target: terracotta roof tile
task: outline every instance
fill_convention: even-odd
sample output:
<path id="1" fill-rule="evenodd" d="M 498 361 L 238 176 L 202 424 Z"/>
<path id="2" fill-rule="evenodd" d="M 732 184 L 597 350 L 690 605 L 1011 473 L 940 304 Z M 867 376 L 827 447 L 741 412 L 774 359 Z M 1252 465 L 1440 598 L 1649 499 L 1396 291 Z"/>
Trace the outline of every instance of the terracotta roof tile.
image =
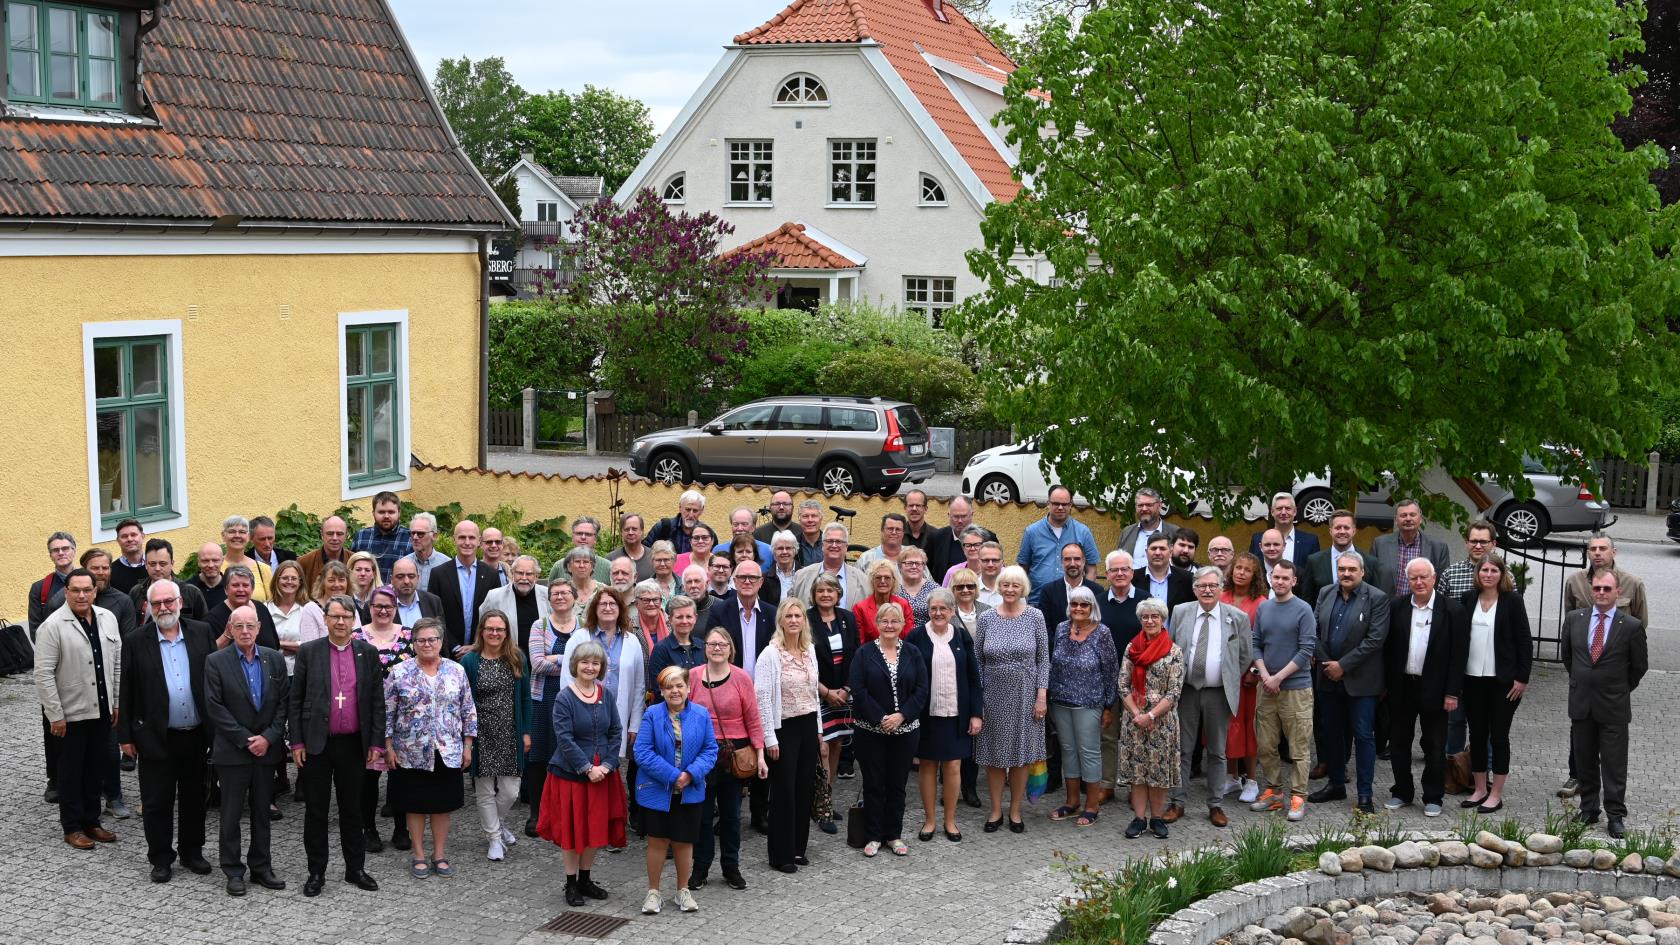
<path id="1" fill-rule="evenodd" d="M 995 199 L 1008 201 L 1021 189 L 1008 163 L 976 125 L 921 53 L 925 52 L 986 74 L 994 70 L 1002 81 L 1016 66 L 950 3 L 940 5 L 947 22 L 942 22 L 933 14 L 933 0 L 796 0 L 766 23 L 734 38 L 739 45 L 858 42 L 869 38 L 881 44 L 886 57 Z"/>
<path id="2" fill-rule="evenodd" d="M 774 231 L 728 251 L 727 255 L 749 252 L 770 251 L 780 259 L 776 268 L 789 269 L 854 269 L 863 265 L 833 250 L 806 234 L 804 223 L 787 222 Z"/>
<path id="3" fill-rule="evenodd" d="M 248 223 L 297 222 L 496 226 L 506 223 L 498 201 L 456 149 L 447 126 L 428 98 L 425 75 L 409 56 L 385 0 L 174 0 L 161 6 L 157 27 L 144 36 L 141 61 L 158 125 L 119 125 L 0 116 L 0 217 L 123 218 L 209 220 L 236 213 Z"/>

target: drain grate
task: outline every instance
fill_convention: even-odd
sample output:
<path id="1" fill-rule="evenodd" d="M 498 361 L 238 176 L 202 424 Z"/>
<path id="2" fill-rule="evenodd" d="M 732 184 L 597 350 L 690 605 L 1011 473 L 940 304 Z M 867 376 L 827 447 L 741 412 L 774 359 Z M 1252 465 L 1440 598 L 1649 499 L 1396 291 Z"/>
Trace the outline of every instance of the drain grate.
<path id="1" fill-rule="evenodd" d="M 560 914 L 541 926 L 539 930 L 580 937 L 598 939 L 603 938 L 627 924 L 631 920 L 616 916 L 584 912 L 568 911 Z"/>

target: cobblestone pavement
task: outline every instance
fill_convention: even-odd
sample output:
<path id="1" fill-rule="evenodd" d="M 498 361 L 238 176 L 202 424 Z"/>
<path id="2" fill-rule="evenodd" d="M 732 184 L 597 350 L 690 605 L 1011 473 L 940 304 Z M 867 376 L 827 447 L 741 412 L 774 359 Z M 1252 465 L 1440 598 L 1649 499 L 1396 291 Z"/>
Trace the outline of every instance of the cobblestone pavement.
<path id="1" fill-rule="evenodd" d="M 139 820 L 109 821 L 121 842 L 80 853 L 60 842 L 55 809 L 43 803 L 38 716 L 32 688 L 18 676 L 0 683 L 0 748 L 9 762 L 0 775 L 0 867 L 7 878 L 0 896 L 0 942 L 89 945 L 128 943 L 381 943 L 385 942 L 564 943 L 574 939 L 536 929 L 564 909 L 560 857 L 553 845 L 523 838 L 502 864 L 484 861 L 475 808 L 459 811 L 451 838 L 458 876 L 414 881 L 405 873 L 402 853 L 372 855 L 368 866 L 384 886 L 379 894 L 364 893 L 339 881 L 342 867 L 335 848 L 326 892 L 314 901 L 303 898 L 302 804 L 284 801 L 285 819 L 275 825 L 274 861 L 290 888 L 277 893 L 254 886 L 244 900 L 226 897 L 218 872 L 204 878 L 180 871 L 169 885 L 150 884 Z M 942 943 L 995 942 L 1039 901 L 1069 888 L 1055 858 L 1061 853 L 1110 868 L 1126 857 L 1206 844 L 1224 835 L 1201 818 L 1200 790 L 1191 790 L 1192 815 L 1174 827 L 1170 841 L 1122 839 L 1127 812 L 1110 804 L 1097 827 L 1082 829 L 1045 820 L 1055 794 L 1028 809 L 1026 834 L 982 833 L 983 811 L 961 808 L 962 843 L 915 841 L 921 804 L 912 796 L 906 830 L 911 856 L 865 859 L 836 837 L 813 831 L 811 866 L 792 876 L 767 870 L 762 836 L 745 841 L 742 860 L 751 889 L 736 893 L 714 881 L 698 894 L 699 914 L 638 915 L 645 884 L 640 847 L 598 859 L 594 875 L 613 895 L 588 910 L 632 918 L 609 942 L 670 942 L 675 937 L 738 944 L 797 942 Z M 1566 766 L 1565 679 L 1556 667 L 1541 667 L 1515 720 L 1516 757 L 1505 815 L 1539 823 Z M 1671 721 L 1680 716 L 1680 673 L 1653 671 L 1635 695 L 1630 827 L 1672 822 L 1680 805 Z M 1301 828 L 1344 823 L 1345 805 L 1314 805 Z M 1401 821 L 1418 829 L 1450 827 L 1455 808 L 1437 822 L 1407 811 Z M 1234 829 L 1263 817 L 1233 804 L 1230 811 Z M 855 780 L 839 782 L 838 800 L 850 802 L 858 788 Z M 131 803 L 139 796 L 133 774 L 127 774 L 125 791 Z M 1386 763 L 1379 761 L 1378 794 L 1388 786 Z"/>

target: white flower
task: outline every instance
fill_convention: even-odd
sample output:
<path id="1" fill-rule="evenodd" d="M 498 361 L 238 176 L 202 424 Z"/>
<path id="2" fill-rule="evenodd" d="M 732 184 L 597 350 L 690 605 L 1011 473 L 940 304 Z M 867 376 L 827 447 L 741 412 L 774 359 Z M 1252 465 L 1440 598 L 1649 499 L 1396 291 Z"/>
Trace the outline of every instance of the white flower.
<path id="1" fill-rule="evenodd" d="M 1177 877 L 1169 877 L 1166 884 L 1168 889 L 1175 889 L 1178 885 Z"/>

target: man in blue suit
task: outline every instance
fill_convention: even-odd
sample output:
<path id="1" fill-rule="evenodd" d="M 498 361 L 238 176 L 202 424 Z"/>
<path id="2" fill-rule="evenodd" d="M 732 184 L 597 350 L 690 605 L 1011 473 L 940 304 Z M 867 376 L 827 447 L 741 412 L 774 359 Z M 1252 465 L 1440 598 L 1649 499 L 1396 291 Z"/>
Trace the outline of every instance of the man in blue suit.
<path id="1" fill-rule="evenodd" d="M 1309 558 L 1320 550 L 1320 543 L 1317 535 L 1297 529 L 1295 525 L 1297 511 L 1293 496 L 1288 492 L 1278 492 L 1271 499 L 1271 513 L 1275 528 L 1284 538 L 1283 559 L 1296 563 L 1299 573 L 1306 573 Z M 1264 529 L 1251 536 L 1250 553 L 1261 558 L 1260 542 Z"/>

